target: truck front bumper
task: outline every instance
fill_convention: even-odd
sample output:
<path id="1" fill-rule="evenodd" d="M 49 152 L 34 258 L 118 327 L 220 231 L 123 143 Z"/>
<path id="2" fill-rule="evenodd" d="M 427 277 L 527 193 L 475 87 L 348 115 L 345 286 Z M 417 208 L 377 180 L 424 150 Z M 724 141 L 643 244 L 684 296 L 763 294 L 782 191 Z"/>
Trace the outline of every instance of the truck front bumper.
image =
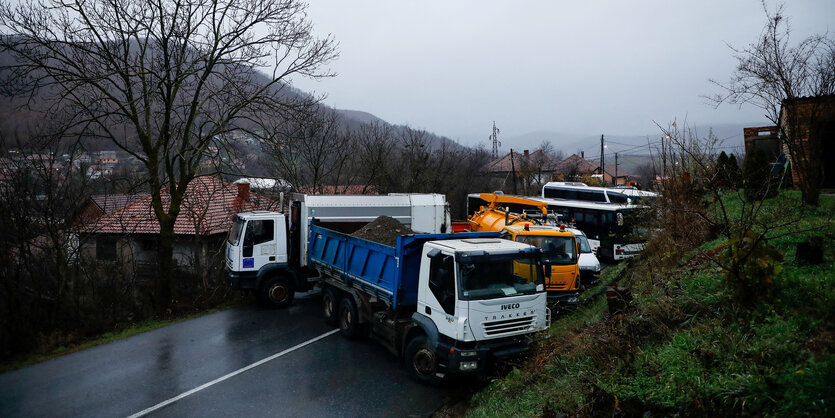
<path id="1" fill-rule="evenodd" d="M 233 272 L 227 269 L 226 268 L 225 275 L 226 283 L 231 289 L 244 290 L 255 289 L 257 282 L 257 272 Z"/>
<path id="2" fill-rule="evenodd" d="M 439 353 L 447 354 L 447 372 L 453 374 L 463 374 L 484 373 L 493 362 L 510 359 L 518 357 L 528 351 L 533 341 L 529 336 L 520 336 L 507 339 L 480 342 L 473 348 L 462 348 L 443 343 L 439 343 L 438 349 Z"/>

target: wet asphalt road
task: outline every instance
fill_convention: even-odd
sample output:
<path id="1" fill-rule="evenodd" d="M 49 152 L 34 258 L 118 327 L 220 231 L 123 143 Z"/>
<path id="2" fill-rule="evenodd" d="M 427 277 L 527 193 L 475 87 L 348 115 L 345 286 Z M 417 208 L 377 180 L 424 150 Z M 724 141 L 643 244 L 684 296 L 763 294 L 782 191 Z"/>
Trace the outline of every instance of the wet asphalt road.
<path id="1" fill-rule="evenodd" d="M 371 340 L 347 341 L 338 333 L 321 337 L 334 329 L 324 323 L 319 313 L 319 295 L 300 295 L 290 308 L 276 311 L 247 306 L 205 316 L 58 358 L 0 375 L 0 417 L 102 416 L 126 418 L 264 359 L 304 343 L 308 344 L 151 411 L 148 416 L 427 416 L 442 405 L 450 387 L 431 387 L 412 382 L 400 360 Z"/>

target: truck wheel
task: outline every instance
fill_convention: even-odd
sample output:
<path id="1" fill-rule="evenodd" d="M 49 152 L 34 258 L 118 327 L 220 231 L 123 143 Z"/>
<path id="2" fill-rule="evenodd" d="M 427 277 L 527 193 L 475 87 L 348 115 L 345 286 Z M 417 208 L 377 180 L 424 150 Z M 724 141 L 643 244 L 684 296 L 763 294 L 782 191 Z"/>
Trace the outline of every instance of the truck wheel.
<path id="1" fill-rule="evenodd" d="M 326 287 L 322 293 L 322 311 L 326 323 L 330 325 L 336 325 L 337 320 L 339 300 L 337 291 L 331 287 Z"/>
<path id="2" fill-rule="evenodd" d="M 359 321 L 358 310 L 355 302 L 350 295 L 347 295 L 341 299 L 339 307 L 339 312 L 338 324 L 343 336 L 349 339 L 353 339 L 360 336 L 362 330 Z"/>
<path id="3" fill-rule="evenodd" d="M 262 286 L 259 295 L 261 302 L 265 305 L 272 308 L 280 308 L 289 305 L 293 300 L 295 291 L 292 279 L 284 276 L 273 276 L 266 280 Z"/>
<path id="4" fill-rule="evenodd" d="M 414 338 L 408 343 L 405 353 L 405 365 L 414 379 L 422 383 L 429 384 L 438 384 L 443 379 L 437 376 L 438 368 L 437 352 L 429 345 L 425 336 L 421 335 Z"/>

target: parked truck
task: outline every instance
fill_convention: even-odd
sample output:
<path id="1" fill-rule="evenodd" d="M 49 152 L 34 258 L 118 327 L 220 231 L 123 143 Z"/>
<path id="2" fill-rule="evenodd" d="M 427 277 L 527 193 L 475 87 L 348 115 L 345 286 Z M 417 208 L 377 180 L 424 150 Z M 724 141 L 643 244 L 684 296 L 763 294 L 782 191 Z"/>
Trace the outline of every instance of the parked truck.
<path id="1" fill-rule="evenodd" d="M 274 307 L 281 307 L 291 304 L 296 291 L 308 291 L 316 282 L 314 272 L 309 271 L 307 260 L 309 228 L 310 221 L 315 217 L 322 225 L 341 232 L 353 232 L 380 216 L 387 216 L 397 220 L 414 231 L 425 233 L 442 233 L 450 231 L 450 221 L 445 196 L 440 194 L 391 194 L 382 196 L 332 195 L 310 195 L 295 193 L 288 196 L 289 216 L 277 216 L 275 212 L 258 211 L 236 216 L 227 239 L 226 264 L 227 281 L 231 288 L 255 292 L 261 302 Z"/>
<path id="2" fill-rule="evenodd" d="M 571 309 L 576 307 L 579 301 L 580 285 L 580 271 L 579 267 L 580 251 L 579 243 L 574 234 L 563 225 L 558 226 L 548 225 L 548 217 L 547 204 L 525 198 L 495 194 L 482 194 L 481 198 L 488 203 L 469 217 L 470 231 L 502 231 L 512 240 L 536 246 L 542 249 L 545 268 L 548 272 L 546 282 L 546 289 L 551 301 L 562 307 Z M 535 215 L 537 220 L 528 216 L 527 211 L 521 214 L 513 213 L 501 204 L 529 205 L 537 211 Z"/>
<path id="3" fill-rule="evenodd" d="M 299 198 L 290 202 L 290 218 L 297 217 L 297 222 L 285 221 L 285 214 L 259 211 L 239 214 L 227 244 L 227 271 L 231 281 L 246 271 L 264 271 L 262 280 L 271 298 L 287 303 L 288 295 L 281 293 L 307 289 L 314 284 L 322 288 L 322 312 L 326 321 L 337 324 L 346 338 L 369 336 L 380 342 L 394 354 L 402 357 L 410 373 L 421 382 L 435 382 L 449 373 L 483 375 L 494 361 L 516 356 L 527 350 L 535 334 L 550 326 L 550 312 L 547 307 L 541 251 L 533 246 L 500 239 L 497 232 L 453 234 L 437 233 L 398 236 L 394 247 L 348 235 L 361 221 L 352 226 L 347 222 L 327 222 L 314 218 L 306 223 L 307 237 L 292 245 L 293 236 L 284 232 L 296 229 L 303 218 Z M 255 249 L 251 252 L 245 243 L 261 242 L 248 238 L 250 233 L 260 238 L 265 221 L 271 221 L 275 237 L 287 237 L 287 243 L 276 245 L 280 253 L 257 260 L 258 244 L 249 244 Z M 287 251 L 294 246 L 306 249 L 306 253 Z"/>

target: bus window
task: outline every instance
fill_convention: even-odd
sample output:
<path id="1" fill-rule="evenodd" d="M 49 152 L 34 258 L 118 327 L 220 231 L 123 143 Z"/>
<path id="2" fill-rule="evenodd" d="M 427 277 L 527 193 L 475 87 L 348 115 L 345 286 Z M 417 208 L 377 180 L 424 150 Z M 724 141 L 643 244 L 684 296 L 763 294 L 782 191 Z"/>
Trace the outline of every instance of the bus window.
<path id="1" fill-rule="evenodd" d="M 625 204 L 629 204 L 628 197 L 621 193 L 619 193 L 608 191 L 607 194 L 611 203 Z"/>

